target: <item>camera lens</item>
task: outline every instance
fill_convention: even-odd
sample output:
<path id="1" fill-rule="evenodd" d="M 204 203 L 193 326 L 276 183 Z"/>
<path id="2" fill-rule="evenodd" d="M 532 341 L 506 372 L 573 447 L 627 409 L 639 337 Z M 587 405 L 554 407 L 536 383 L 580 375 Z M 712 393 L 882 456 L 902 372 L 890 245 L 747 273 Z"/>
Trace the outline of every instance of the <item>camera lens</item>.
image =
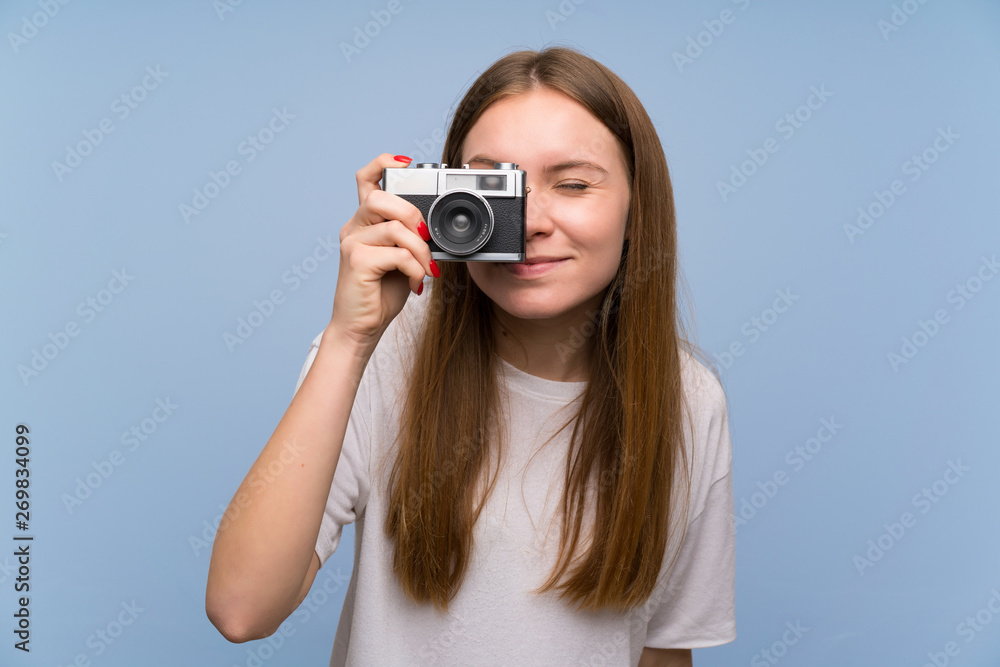
<path id="1" fill-rule="evenodd" d="M 493 217 L 491 208 L 483 198 L 471 191 L 457 190 L 445 194 L 434 202 L 429 211 L 428 220 L 432 239 L 443 251 L 456 255 L 467 255 L 477 251 L 488 241 L 493 229 Z"/>
<path id="2" fill-rule="evenodd" d="M 455 212 L 449 221 L 449 225 L 457 234 L 465 234 L 471 226 L 472 222 L 472 218 L 464 212 Z"/>

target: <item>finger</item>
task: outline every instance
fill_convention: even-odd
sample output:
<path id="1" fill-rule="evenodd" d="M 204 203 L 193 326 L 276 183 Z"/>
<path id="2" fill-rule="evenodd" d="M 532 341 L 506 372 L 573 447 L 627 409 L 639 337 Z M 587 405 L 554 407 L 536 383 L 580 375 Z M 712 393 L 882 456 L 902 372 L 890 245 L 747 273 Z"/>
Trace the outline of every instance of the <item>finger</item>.
<path id="1" fill-rule="evenodd" d="M 342 241 L 363 227 L 380 224 L 388 220 L 397 220 L 402 222 L 412 231 L 425 241 L 430 241 L 430 234 L 421 212 L 413 204 L 394 194 L 385 192 L 380 189 L 371 191 L 348 222 L 340 230 L 340 240 Z"/>
<path id="2" fill-rule="evenodd" d="M 355 250 L 355 259 L 374 269 L 378 276 L 378 281 L 386 274 L 395 270 L 405 275 L 411 290 L 415 293 L 419 293 L 424 278 L 426 274 L 424 269 L 408 249 L 394 246 L 384 246 L 362 245 Z"/>
<path id="3" fill-rule="evenodd" d="M 371 225 L 358 229 L 352 236 L 353 241 L 367 245 L 380 246 L 394 246 L 407 249 L 421 265 L 427 276 L 440 277 L 439 268 L 432 258 L 429 247 L 425 241 L 400 221 L 393 219 L 379 224 Z"/>
<path id="4" fill-rule="evenodd" d="M 363 202 L 369 193 L 374 190 L 380 190 L 379 182 L 382 177 L 382 168 L 405 167 L 410 164 L 411 158 L 402 155 L 396 156 L 386 153 L 382 153 L 367 165 L 356 172 L 356 178 L 358 190 L 359 205 Z"/>
<path id="5" fill-rule="evenodd" d="M 369 193 L 356 212 L 354 217 L 359 226 L 379 223 L 389 220 L 399 220 L 426 242 L 431 238 L 425 222 L 422 227 L 423 215 L 419 209 L 412 203 L 395 194 L 379 190 L 374 190 Z"/>

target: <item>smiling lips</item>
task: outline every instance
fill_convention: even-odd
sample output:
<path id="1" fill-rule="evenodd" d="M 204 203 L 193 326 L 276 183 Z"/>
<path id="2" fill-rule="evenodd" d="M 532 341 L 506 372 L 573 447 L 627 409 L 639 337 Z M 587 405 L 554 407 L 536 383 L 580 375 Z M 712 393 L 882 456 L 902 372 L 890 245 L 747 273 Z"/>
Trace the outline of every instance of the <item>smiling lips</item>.
<path id="1" fill-rule="evenodd" d="M 566 260 L 566 258 L 561 258 L 540 256 L 529 258 L 523 263 L 508 263 L 504 264 L 505 268 L 515 276 L 523 278 L 529 278 L 545 274 L 554 269 Z"/>

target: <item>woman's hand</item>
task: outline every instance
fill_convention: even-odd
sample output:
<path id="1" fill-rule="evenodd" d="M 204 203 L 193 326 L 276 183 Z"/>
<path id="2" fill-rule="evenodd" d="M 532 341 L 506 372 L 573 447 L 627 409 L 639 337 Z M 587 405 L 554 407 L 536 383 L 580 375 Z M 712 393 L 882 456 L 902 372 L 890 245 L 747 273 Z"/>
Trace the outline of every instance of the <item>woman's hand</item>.
<path id="1" fill-rule="evenodd" d="M 384 192 L 379 186 L 383 168 L 406 166 L 410 159 L 384 153 L 356 173 L 359 207 L 340 232 L 340 265 L 330 326 L 335 327 L 364 348 L 371 351 L 393 318 L 401 311 L 410 292 L 421 294 L 424 275 L 440 276 L 426 242 L 430 237 L 421 213 L 414 205 L 394 194 Z"/>

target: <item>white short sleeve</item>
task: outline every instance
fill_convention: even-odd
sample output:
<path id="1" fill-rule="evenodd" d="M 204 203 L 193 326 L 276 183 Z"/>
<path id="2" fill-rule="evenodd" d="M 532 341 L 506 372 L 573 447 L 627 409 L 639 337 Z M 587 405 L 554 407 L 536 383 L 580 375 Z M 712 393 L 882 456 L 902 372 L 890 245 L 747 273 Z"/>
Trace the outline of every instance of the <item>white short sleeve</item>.
<path id="1" fill-rule="evenodd" d="M 701 410 L 701 416 L 694 415 L 695 449 L 707 455 L 701 468 L 704 482 L 698 485 L 706 490 L 691 498 L 692 515 L 688 517 L 689 525 L 673 568 L 668 574 L 662 601 L 648 622 L 645 645 L 654 648 L 702 648 L 731 642 L 736 638 L 735 619 L 735 524 L 731 468 L 731 447 L 726 399 L 721 387 L 713 382 Z"/>
<path id="2" fill-rule="evenodd" d="M 363 512 L 369 498 L 370 409 L 369 374 L 366 370 L 362 377 L 348 423 L 340 458 L 337 465 L 317 540 L 315 551 L 319 557 L 321 565 L 333 554 L 339 544 L 343 526 L 355 521 Z M 304 381 L 318 353 L 323 334 L 321 333 L 313 340 L 295 388 L 296 394 Z"/>

